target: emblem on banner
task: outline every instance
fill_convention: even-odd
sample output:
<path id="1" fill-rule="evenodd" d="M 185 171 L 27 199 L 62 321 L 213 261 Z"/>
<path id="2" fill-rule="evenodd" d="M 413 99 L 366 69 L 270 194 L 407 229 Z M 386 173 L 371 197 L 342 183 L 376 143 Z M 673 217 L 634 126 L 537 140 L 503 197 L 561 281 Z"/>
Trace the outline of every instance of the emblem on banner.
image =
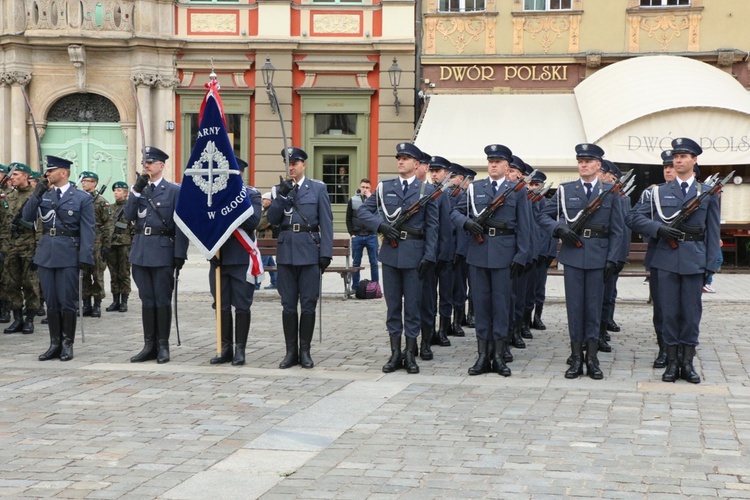
<path id="1" fill-rule="evenodd" d="M 184 174 L 192 177 L 195 184 L 200 190 L 208 196 L 207 203 L 208 207 L 212 207 L 213 195 L 225 189 L 229 178 L 230 174 L 240 175 L 240 171 L 229 168 L 229 162 L 225 155 L 218 149 L 213 141 L 208 141 L 199 159 L 194 162 L 191 168 L 185 170 Z M 205 163 L 208 167 L 202 167 Z"/>

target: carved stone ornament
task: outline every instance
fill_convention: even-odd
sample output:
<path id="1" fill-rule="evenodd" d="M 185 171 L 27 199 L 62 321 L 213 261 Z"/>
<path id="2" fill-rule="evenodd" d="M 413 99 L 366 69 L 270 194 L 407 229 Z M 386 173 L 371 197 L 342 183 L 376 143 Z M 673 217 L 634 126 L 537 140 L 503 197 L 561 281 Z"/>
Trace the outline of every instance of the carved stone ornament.
<path id="1" fill-rule="evenodd" d="M 336 15 L 322 14 L 313 15 L 313 33 L 318 34 L 359 34 L 361 29 L 359 15 L 346 15 L 340 14 Z"/>
<path id="2" fill-rule="evenodd" d="M 173 74 L 169 75 L 156 75 L 155 85 L 161 88 L 176 88 L 180 83 L 180 79 L 176 75 Z"/>
<path id="3" fill-rule="evenodd" d="M 81 45 L 68 45 L 68 51 L 70 60 L 76 70 L 77 88 L 80 91 L 85 91 L 86 87 L 86 56 L 85 47 Z"/>
<path id="4" fill-rule="evenodd" d="M 601 66 L 601 53 L 588 53 L 586 57 L 586 67 L 591 69 L 597 68 Z"/>
<path id="5" fill-rule="evenodd" d="M 190 27 L 192 32 L 197 33 L 219 33 L 234 34 L 237 30 L 237 14 L 201 13 L 190 13 Z"/>
<path id="6" fill-rule="evenodd" d="M 18 84 L 22 86 L 26 86 L 30 82 L 31 78 L 31 74 L 15 71 L 5 72 L 0 73 L 0 84 L 12 85 L 13 84 Z"/>
<path id="7" fill-rule="evenodd" d="M 670 44 L 675 37 L 679 38 L 683 31 L 690 29 L 690 21 L 687 16 L 665 15 L 655 17 L 643 18 L 640 22 L 640 29 L 645 32 L 649 38 L 653 38 L 659 43 L 661 50 L 665 52 L 669 51 Z"/>
<path id="8" fill-rule="evenodd" d="M 144 74 L 142 73 L 131 76 L 131 81 L 137 86 L 154 87 L 157 83 L 159 76 L 155 74 Z"/>
<path id="9" fill-rule="evenodd" d="M 68 30 L 72 28 L 88 31 L 107 32 L 123 32 L 130 33 L 134 32 L 133 16 L 137 0 L 82 0 L 65 2 L 60 0 L 25 0 L 26 20 L 26 28 L 30 30 Z"/>
<path id="10" fill-rule="evenodd" d="M 553 17 L 531 17 L 526 19 L 524 25 L 524 31 L 531 33 L 531 38 L 537 40 L 545 54 L 549 51 L 550 47 L 559 39 L 562 37 L 562 33 L 570 31 L 570 19 L 555 16 Z"/>
<path id="11" fill-rule="evenodd" d="M 461 19 L 441 19 L 437 24 L 436 29 L 444 38 L 452 44 L 458 54 L 462 54 L 467 46 L 473 41 L 477 41 L 486 28 L 486 24 L 483 19 L 475 18 L 463 18 Z"/>

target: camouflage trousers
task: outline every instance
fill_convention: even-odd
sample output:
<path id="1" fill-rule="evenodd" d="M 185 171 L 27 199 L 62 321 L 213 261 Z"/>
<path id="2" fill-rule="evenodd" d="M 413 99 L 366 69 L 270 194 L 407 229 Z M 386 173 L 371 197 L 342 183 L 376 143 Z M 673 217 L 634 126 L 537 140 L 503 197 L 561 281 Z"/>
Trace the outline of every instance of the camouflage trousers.
<path id="1" fill-rule="evenodd" d="M 83 288 L 82 293 L 84 297 L 92 297 L 98 300 L 104 299 L 106 295 L 104 284 L 104 272 L 106 268 L 106 262 L 101 257 L 101 246 L 95 244 L 94 251 L 94 266 L 88 272 L 84 271 L 83 274 Z"/>
<path id="2" fill-rule="evenodd" d="M 110 249 L 108 256 L 108 267 L 110 275 L 111 294 L 130 294 L 131 290 L 131 266 L 129 260 L 130 245 L 113 245 Z"/>
<path id="3" fill-rule="evenodd" d="M 9 282 L 8 273 L 4 271 L 5 263 L 0 267 L 3 272 L 0 273 L 0 300 L 10 300 L 9 286 Z M 7 251 L 6 254 L 7 257 Z"/>
<path id="4" fill-rule="evenodd" d="M 15 310 L 22 309 L 25 305 L 27 310 L 34 311 L 38 310 L 40 306 L 40 290 L 39 279 L 36 270 L 32 268 L 32 263 L 34 252 L 34 246 L 11 249 L 6 256 L 4 268 L 4 273 L 8 278 L 7 298 L 10 302 L 10 309 Z"/>

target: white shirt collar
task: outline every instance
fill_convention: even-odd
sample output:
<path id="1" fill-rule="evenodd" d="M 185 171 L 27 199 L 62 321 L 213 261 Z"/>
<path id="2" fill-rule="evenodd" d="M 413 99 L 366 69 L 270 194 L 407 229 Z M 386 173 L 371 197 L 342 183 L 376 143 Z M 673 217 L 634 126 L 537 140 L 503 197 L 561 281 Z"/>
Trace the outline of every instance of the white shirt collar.
<path id="1" fill-rule="evenodd" d="M 683 182 L 687 182 L 688 184 L 688 189 L 690 189 L 695 181 L 695 179 L 694 175 L 691 175 L 689 179 L 685 180 L 684 181 L 678 177 L 676 178 L 676 182 L 677 182 L 680 187 L 682 183 Z"/>
<path id="2" fill-rule="evenodd" d="M 592 190 L 596 185 L 598 181 L 598 177 L 595 177 L 593 181 L 589 182 L 592 186 Z M 585 188 L 584 184 L 586 183 L 581 177 L 580 181 L 582 186 Z"/>
<path id="3" fill-rule="evenodd" d="M 416 176 L 414 175 L 410 177 L 405 179 L 404 178 L 400 178 L 400 184 L 404 185 L 403 184 L 403 180 L 404 182 L 405 180 L 410 187 L 411 185 L 416 178 Z"/>
<path id="4" fill-rule="evenodd" d="M 71 186 L 71 184 L 69 183 L 65 183 L 63 186 L 58 188 L 61 192 L 61 195 L 64 195 Z"/>

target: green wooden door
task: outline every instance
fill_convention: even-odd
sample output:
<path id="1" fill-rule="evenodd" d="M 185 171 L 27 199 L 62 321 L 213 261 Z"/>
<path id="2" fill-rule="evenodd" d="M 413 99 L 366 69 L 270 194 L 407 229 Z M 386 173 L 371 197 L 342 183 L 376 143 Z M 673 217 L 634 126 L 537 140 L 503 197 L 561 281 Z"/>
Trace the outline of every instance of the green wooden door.
<path id="1" fill-rule="evenodd" d="M 97 173 L 99 177 L 99 188 L 106 182 L 107 188 L 102 195 L 110 202 L 114 201 L 111 189 L 112 184 L 117 181 L 127 181 L 127 145 L 120 124 L 114 123 L 67 122 L 52 122 L 47 124 L 46 131 L 42 140 L 42 154 L 58 156 L 73 161 L 70 180 L 76 182 L 82 171 L 92 171 Z"/>
<path id="2" fill-rule="evenodd" d="M 334 221 L 334 231 L 339 232 L 346 232 L 346 206 L 350 197 L 355 194 L 359 181 L 356 177 L 357 168 L 356 161 L 357 147 L 316 147 L 314 154 L 314 173 L 307 172 L 313 178 L 321 180 L 326 184 L 332 208 Z"/>

